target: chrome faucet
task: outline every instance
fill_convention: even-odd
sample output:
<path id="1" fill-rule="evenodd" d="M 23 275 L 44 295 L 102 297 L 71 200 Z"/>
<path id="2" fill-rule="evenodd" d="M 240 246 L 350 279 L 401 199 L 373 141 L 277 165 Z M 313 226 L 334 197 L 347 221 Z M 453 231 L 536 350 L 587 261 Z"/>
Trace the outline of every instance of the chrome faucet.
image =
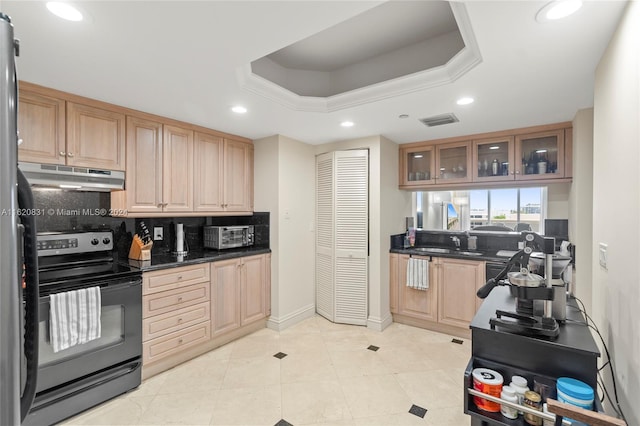
<path id="1" fill-rule="evenodd" d="M 455 245 L 458 250 L 460 247 L 460 238 L 457 236 L 452 236 L 451 238 Z"/>

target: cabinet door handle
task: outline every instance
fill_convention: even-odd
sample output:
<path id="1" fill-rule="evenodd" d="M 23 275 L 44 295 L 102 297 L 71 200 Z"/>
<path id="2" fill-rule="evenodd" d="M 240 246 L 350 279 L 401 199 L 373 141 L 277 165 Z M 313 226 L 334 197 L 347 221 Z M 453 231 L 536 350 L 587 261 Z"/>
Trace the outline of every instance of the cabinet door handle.
<path id="1" fill-rule="evenodd" d="M 64 151 L 60 151 L 59 154 L 61 156 L 66 156 L 66 152 Z"/>
<path id="2" fill-rule="evenodd" d="M 516 169 L 515 174 L 520 174 L 520 172 L 521 171 L 517 170 Z"/>
<path id="3" fill-rule="evenodd" d="M 68 155 L 66 156 L 70 157 L 74 157 L 74 154 L 70 152 L 66 154 Z"/>

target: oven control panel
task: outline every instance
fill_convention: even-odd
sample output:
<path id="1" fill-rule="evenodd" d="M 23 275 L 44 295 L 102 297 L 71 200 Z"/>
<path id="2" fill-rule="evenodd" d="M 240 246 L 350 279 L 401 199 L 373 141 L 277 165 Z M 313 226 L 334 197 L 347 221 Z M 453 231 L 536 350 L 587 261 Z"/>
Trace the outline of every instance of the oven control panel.
<path id="1" fill-rule="evenodd" d="M 87 232 L 65 233 L 41 233 L 37 235 L 37 244 L 38 256 L 47 256 L 105 251 L 111 251 L 113 248 L 113 236 L 111 231 L 89 231 Z"/>

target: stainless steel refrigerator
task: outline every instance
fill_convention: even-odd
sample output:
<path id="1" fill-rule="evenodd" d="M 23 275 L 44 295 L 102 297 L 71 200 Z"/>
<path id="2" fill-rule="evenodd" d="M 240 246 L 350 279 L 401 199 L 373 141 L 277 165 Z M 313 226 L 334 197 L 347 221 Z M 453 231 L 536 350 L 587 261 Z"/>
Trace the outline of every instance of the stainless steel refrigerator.
<path id="1" fill-rule="evenodd" d="M 28 183 L 17 167 L 17 149 L 18 141 L 17 124 L 18 88 L 15 67 L 15 57 L 19 53 L 10 18 L 0 12 L 0 425 L 19 425 L 28 412 L 35 394 L 37 375 L 38 335 L 38 280 L 36 235 L 33 199 Z"/>

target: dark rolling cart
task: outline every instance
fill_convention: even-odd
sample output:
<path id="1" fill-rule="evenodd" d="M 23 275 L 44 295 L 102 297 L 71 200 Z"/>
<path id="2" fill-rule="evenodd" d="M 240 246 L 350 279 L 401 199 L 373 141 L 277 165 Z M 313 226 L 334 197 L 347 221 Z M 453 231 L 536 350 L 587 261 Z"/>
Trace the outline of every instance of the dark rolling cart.
<path id="1" fill-rule="evenodd" d="M 578 309 L 575 300 L 570 300 L 567 307 L 567 321 L 559 325 L 559 334 L 556 338 L 534 337 L 517 334 L 499 327 L 491 328 L 490 319 L 496 316 L 496 310 L 515 311 L 515 300 L 506 287 L 496 287 L 485 300 L 470 325 L 472 337 L 472 356 L 466 369 L 464 379 L 464 413 L 471 415 L 471 425 L 477 426 L 494 425 L 527 425 L 522 416 L 513 420 L 506 418 L 500 413 L 490 413 L 477 408 L 467 389 L 473 389 L 472 369 L 482 367 L 501 372 L 506 386 L 514 375 L 524 376 L 532 387 L 534 377 L 541 377 L 554 380 L 560 377 L 571 377 L 584 382 L 596 390 L 597 386 L 597 359 L 600 353 L 582 314 Z M 599 401 L 595 397 L 595 411 L 603 411 Z"/>

